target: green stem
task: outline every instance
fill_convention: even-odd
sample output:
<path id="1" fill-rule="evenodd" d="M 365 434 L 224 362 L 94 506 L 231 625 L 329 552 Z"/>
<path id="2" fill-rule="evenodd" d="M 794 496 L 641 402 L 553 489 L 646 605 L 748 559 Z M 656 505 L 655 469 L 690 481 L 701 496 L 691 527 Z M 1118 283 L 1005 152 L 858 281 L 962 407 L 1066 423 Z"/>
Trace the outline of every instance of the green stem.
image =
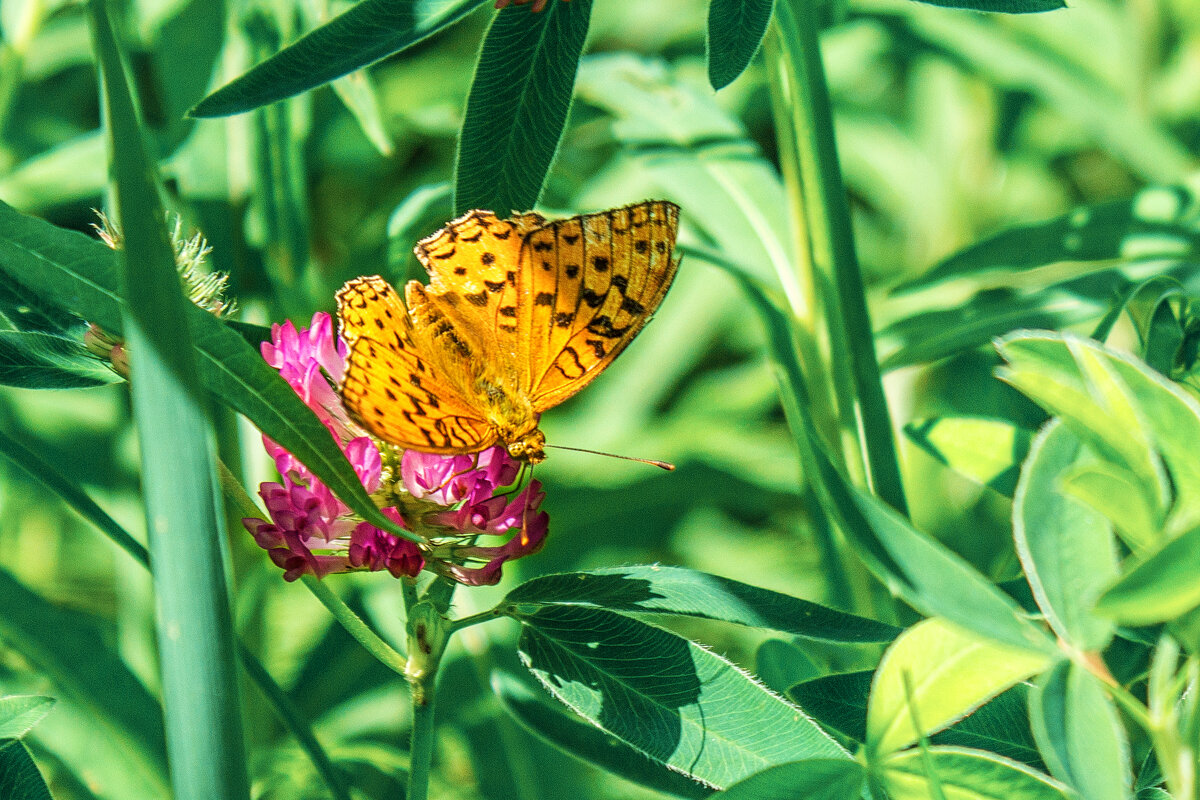
<path id="1" fill-rule="evenodd" d="M 372 655 L 390 669 L 400 674 L 405 674 L 407 663 L 406 658 L 389 645 L 380 637 L 331 590 L 324 582 L 312 575 L 303 575 L 302 580 L 309 589 L 351 636 Z"/>
<path id="2" fill-rule="evenodd" d="M 795 166 L 804 203 L 814 276 L 807 282 L 822 291 L 833 290 L 823 298 L 829 334 L 831 365 L 836 371 L 845 352 L 853 391 L 849 396 L 857 403 L 856 414 L 841 413 L 842 440 L 850 449 L 846 465 L 857 472 L 865 462 L 868 487 L 897 510 L 907 513 L 888 410 L 880 377 L 862 278 L 855 250 L 848 203 L 837 156 L 831 105 L 822 65 L 818 37 L 820 23 L 811 0 L 780 0 L 775 7 L 773 42 L 777 44 L 782 57 L 776 75 L 778 86 L 772 96 L 779 118 L 789 119 L 799 164 Z M 844 397 L 840 385 L 837 397 Z"/>
<path id="3" fill-rule="evenodd" d="M 413 725 L 410 743 L 410 764 L 406 800 L 426 800 L 432 763 L 433 750 L 435 739 L 435 694 L 436 675 L 432 675 L 426 680 L 421 692 L 413 691 Z"/>

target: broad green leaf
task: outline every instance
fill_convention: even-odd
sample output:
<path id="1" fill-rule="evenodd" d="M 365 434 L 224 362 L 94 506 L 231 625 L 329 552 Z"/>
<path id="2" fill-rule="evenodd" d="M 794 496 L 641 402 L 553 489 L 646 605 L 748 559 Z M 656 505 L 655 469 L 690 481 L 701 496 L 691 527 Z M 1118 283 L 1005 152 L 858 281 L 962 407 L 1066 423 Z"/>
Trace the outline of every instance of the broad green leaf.
<path id="1" fill-rule="evenodd" d="M 900 290 L 923 288 L 952 279 L 995 274 L 999 277 L 1061 261 L 1093 261 L 1188 258 L 1200 252 L 1200 234 L 1191 219 L 1196 202 L 1190 189 L 1178 186 L 1148 187 L 1133 197 L 1079 208 L 1048 221 L 1011 228 L 975 244 L 945 260 L 915 280 L 900 286 Z"/>
<path id="2" fill-rule="evenodd" d="M 609 611 L 585 607 L 559 606 L 540 608 L 529 614 L 512 614 L 524 625 L 518 649 L 523 662 L 551 693 L 582 716 L 635 749 L 657 761 L 719 789 L 776 764 L 808 758 L 846 756 L 843 750 L 800 710 L 784 702 L 720 656 L 670 632 Z"/>
<path id="3" fill-rule="evenodd" d="M 161 707 L 109 645 L 93 619 L 79 612 L 65 609 L 51 604 L 19 583 L 6 571 L 0 569 L 0 608 L 20 609 L 20 613 L 0 615 L 0 632 L 7 647 L 36 665 L 40 673 L 52 681 L 60 703 L 74 705 L 85 711 L 90 723 L 121 755 L 125 770 L 145 787 L 149 796 L 166 795 L 167 771 Z"/>
<path id="4" fill-rule="evenodd" d="M 808 800 L 858 800 L 862 795 L 866 773 L 863 767 L 855 761 L 841 759 L 813 758 L 774 766 L 745 779 L 712 796 L 724 800 L 794 800 L 799 797 Z"/>
<path id="5" fill-rule="evenodd" d="M 1135 476 L 1112 462 L 1093 460 L 1088 463 L 1075 465 L 1060 474 L 1058 487 L 1061 492 L 1091 508 L 1112 522 L 1121 538 L 1134 553 L 1141 554 L 1152 550 L 1159 545 L 1161 522 L 1154 509 L 1148 504 Z"/>
<path id="6" fill-rule="evenodd" d="M 1049 665 L 1050 661 L 1047 655 L 995 644 L 941 619 L 934 618 L 918 623 L 901 635 L 885 654 L 875 674 L 868 705 L 866 743 L 869 751 L 877 755 L 899 750 L 963 717 L 988 700 Z M 911 681 L 911 698 L 906 690 L 905 680 Z"/>
<path id="7" fill-rule="evenodd" d="M 74 202 L 89 201 L 102 193 L 105 182 L 105 141 L 98 131 L 90 131 L 33 156 L 0 177 L 0 197 L 17 207 L 28 210 L 39 210 Z"/>
<path id="8" fill-rule="evenodd" d="M 1019 474 L 1020 466 L 1028 451 L 1032 435 L 1029 431 L 1003 419 L 965 416 L 955 416 L 913 421 L 905 425 L 904 431 L 913 442 L 947 466 L 959 473 L 1008 497 L 1012 497 Z"/>
<path id="9" fill-rule="evenodd" d="M 195 117 L 225 116 L 251 110 L 319 86 L 415 44 L 459 20 L 483 4 L 487 0 L 362 0 L 342 14 L 316 29 L 201 101 L 189 114 Z"/>
<path id="10" fill-rule="evenodd" d="M 128 301 L 122 310 L 129 354 L 133 416 L 138 435 L 148 540 L 155 585 L 156 622 L 171 782 L 178 798 L 242 798 L 250 791 L 236 670 L 236 648 L 226 575 L 229 559 L 223 509 L 216 491 L 216 442 L 189 332 L 187 309 L 194 309 L 184 294 L 159 197 L 154 164 L 150 159 L 118 45 L 102 0 L 90 0 L 89 9 L 102 87 L 104 117 L 109 136 L 115 204 L 123 231 L 122 265 Z"/>
<path id="11" fill-rule="evenodd" d="M 569 3 L 553 2 L 540 13 L 533 13 L 530 6 L 509 6 L 495 16 L 482 46 L 460 136 L 455 179 L 455 210 L 460 214 L 471 209 L 490 209 L 500 217 L 534 208 L 562 136 L 571 103 L 575 77 L 589 25 L 592 0 L 574 0 Z"/>
<path id="12" fill-rule="evenodd" d="M 929 739 L 933 744 L 981 749 L 1037 768 L 1043 766 L 1027 720 L 1027 685 L 1019 683 L 983 705 L 951 726 L 932 735 Z M 871 670 L 820 677 L 791 687 L 786 695 L 823 725 L 836 730 L 854 741 L 861 743 L 865 741 L 868 700 L 873 676 Z"/>
<path id="13" fill-rule="evenodd" d="M 0 384 L 22 388 L 49 389 L 85 388 L 105 385 L 121 380 L 112 370 L 85 349 L 80 341 L 41 332 L 0 331 Z"/>
<path id="14" fill-rule="evenodd" d="M 1101 595 L 1095 607 L 1097 612 L 1125 625 L 1145 625 L 1169 621 L 1200 605 L 1200 526 L 1172 540 L 1156 552 L 1128 567 L 1114 584 Z"/>
<path id="15" fill-rule="evenodd" d="M 745 69 L 758 50 L 771 18 L 774 0 L 710 0 L 708 12 L 707 47 L 709 81 L 715 90 L 720 90 L 737 78 Z"/>
<path id="16" fill-rule="evenodd" d="M 1037 681 L 1030 695 L 1030 722 L 1040 750 L 1052 774 L 1090 800 L 1127 800 L 1131 786 L 1130 754 L 1125 732 L 1116 710 L 1096 678 L 1068 662 L 1062 662 Z"/>
<path id="17" fill-rule="evenodd" d="M 50 711 L 56 700 L 50 697 L 27 695 L 13 695 L 0 698 L 0 739 L 12 739 L 22 737 Z"/>
<path id="18" fill-rule="evenodd" d="M 314 474 L 359 514 L 381 528 L 412 537 L 379 512 L 326 428 L 274 369 L 238 334 L 206 312 L 189 305 L 186 310 L 203 386 L 302 461 Z M 122 331 L 122 301 L 118 287 L 118 255 L 96 240 L 20 213 L 0 201 L 0 272 L 19 279 L 48 303 L 79 314 L 116 335 Z"/>
<path id="19" fill-rule="evenodd" d="M 552 707 L 534 694 L 522 681 L 502 672 L 493 672 L 491 684 L 505 709 L 527 729 L 547 742 L 575 756 L 642 786 L 650 787 L 674 796 L 699 798 L 709 796 L 711 790 L 618 741 L 595 726 L 563 711 L 560 706 Z"/>
<path id="20" fill-rule="evenodd" d="M 1200 521 L 1200 462 L 1190 444 L 1200 438 L 1200 405 L 1183 390 L 1135 358 L 1113 351 L 1094 341 L 1070 334 L 1022 332 L 1001 340 L 996 346 L 1010 366 L 999 375 L 1051 413 L 1059 416 L 1091 449 L 1135 476 L 1145 501 L 1160 514 L 1173 487 L 1175 498 L 1168 522 L 1168 532 L 1184 530 Z M 1164 463 L 1171 480 L 1163 472 Z"/>
<path id="21" fill-rule="evenodd" d="M 801 648 L 790 642 L 779 639 L 769 639 L 757 648 L 755 660 L 755 671 L 758 676 L 771 690 L 783 695 L 793 686 L 817 677 L 821 671 L 818 667 Z"/>
<path id="22" fill-rule="evenodd" d="M 30 753 L 23 743 L 11 740 L 6 742 L 0 740 L 0 796 L 8 800 L 52 800 L 50 792 Z"/>
<path id="23" fill-rule="evenodd" d="M 985 751 L 945 747 L 931 747 L 925 754 L 916 748 L 890 755 L 884 763 L 881 781 L 891 800 L 928 800 L 933 797 L 935 781 L 944 800 L 1074 800 L 1074 795 L 1056 781 L 1021 764 Z"/>
<path id="24" fill-rule="evenodd" d="M 627 613 L 670 614 L 722 620 L 752 627 L 773 629 L 808 638 L 845 642 L 885 642 L 894 639 L 899 630 L 889 625 L 824 607 L 820 605 L 710 574 L 679 567 L 646 565 L 601 569 L 536 578 L 512 590 L 505 599 L 523 613 L 526 606 L 568 605 L 600 608 Z"/>
<path id="25" fill-rule="evenodd" d="M 1016 548 L 1029 584 L 1041 610 L 1057 635 L 1078 650 L 1102 650 L 1112 637 L 1114 626 L 1107 619 L 1095 616 L 1092 609 L 1102 589 L 1117 575 L 1117 556 L 1111 523 L 1096 511 L 1065 494 L 1060 485 L 1063 475 L 1081 461 L 1093 458 L 1070 429 L 1055 420 L 1047 424 L 1035 439 L 1021 473 L 1013 503 L 1013 526 Z"/>
<path id="26" fill-rule="evenodd" d="M 922 2 L 937 6 L 989 12 L 1016 14 L 1043 12 L 1065 8 L 1067 4 L 1062 0 L 919 0 Z"/>

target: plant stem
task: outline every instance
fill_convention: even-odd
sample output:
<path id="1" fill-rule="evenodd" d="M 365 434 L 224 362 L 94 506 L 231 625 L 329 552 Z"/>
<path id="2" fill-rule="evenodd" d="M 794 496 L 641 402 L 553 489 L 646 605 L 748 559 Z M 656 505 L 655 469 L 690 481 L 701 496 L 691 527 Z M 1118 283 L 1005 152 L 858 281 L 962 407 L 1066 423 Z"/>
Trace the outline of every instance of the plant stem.
<path id="1" fill-rule="evenodd" d="M 414 686 L 413 697 L 413 725 L 410 746 L 410 767 L 406 800 L 426 800 L 430 775 L 435 737 L 435 688 L 437 675 L 433 675 L 428 678 L 419 695 Z"/>
<path id="2" fill-rule="evenodd" d="M 774 75 L 772 99 L 777 109 L 777 118 L 791 120 L 785 141 L 795 143 L 800 191 L 803 200 L 814 275 L 805 282 L 823 292 L 832 368 L 836 370 L 840 363 L 848 363 L 850 388 L 841 386 L 843 380 L 835 374 L 836 394 L 848 407 L 839 416 L 848 469 L 860 474 L 864 463 L 868 488 L 903 514 L 907 512 L 890 420 L 880 377 L 862 278 L 856 255 L 847 198 L 838 163 L 831 105 L 820 56 L 818 34 L 820 23 L 812 0 L 780 0 L 775 7 L 773 41 L 783 56 Z"/>

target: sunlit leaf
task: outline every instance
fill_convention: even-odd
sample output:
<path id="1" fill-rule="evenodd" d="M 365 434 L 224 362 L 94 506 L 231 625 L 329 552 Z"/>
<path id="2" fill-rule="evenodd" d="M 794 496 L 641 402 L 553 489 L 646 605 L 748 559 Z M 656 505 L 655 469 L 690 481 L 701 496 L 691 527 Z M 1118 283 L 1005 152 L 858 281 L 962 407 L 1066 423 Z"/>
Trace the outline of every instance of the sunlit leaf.
<path id="1" fill-rule="evenodd" d="M 1028 451 L 1032 433 L 1004 419 L 960 416 L 916 420 L 905 425 L 904 431 L 912 441 L 935 458 L 957 472 L 1010 498 L 1015 489 L 1021 463 Z"/>
<path id="2" fill-rule="evenodd" d="M 1055 781 L 1023 765 L 985 751 L 933 746 L 926 755 L 916 748 L 890 755 L 884 763 L 882 782 L 891 800 L 926 800 L 935 796 L 933 786 L 937 786 L 945 800 L 1073 800 L 1074 795 Z"/>

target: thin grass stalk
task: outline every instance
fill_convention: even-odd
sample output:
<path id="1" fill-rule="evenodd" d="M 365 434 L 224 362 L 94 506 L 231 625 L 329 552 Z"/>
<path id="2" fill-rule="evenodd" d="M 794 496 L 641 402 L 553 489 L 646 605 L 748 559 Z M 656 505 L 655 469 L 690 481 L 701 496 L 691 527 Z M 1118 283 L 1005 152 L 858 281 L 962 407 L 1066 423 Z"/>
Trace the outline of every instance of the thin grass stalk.
<path id="1" fill-rule="evenodd" d="M 823 298 L 832 364 L 835 369 L 845 352 L 856 414 L 842 416 L 841 423 L 843 441 L 847 448 L 847 467 L 857 472 L 857 464 L 864 464 L 868 487 L 897 510 L 907 514 L 892 428 L 877 362 L 862 277 L 857 260 L 848 203 L 837 156 L 831 104 L 820 55 L 818 33 L 821 25 L 812 0 L 777 0 L 774 17 L 775 39 L 788 71 L 772 95 L 779 117 L 789 118 L 794 129 L 783 141 L 794 140 L 814 273 L 805 283 L 831 291 Z M 835 374 L 839 400 L 845 390 Z"/>

